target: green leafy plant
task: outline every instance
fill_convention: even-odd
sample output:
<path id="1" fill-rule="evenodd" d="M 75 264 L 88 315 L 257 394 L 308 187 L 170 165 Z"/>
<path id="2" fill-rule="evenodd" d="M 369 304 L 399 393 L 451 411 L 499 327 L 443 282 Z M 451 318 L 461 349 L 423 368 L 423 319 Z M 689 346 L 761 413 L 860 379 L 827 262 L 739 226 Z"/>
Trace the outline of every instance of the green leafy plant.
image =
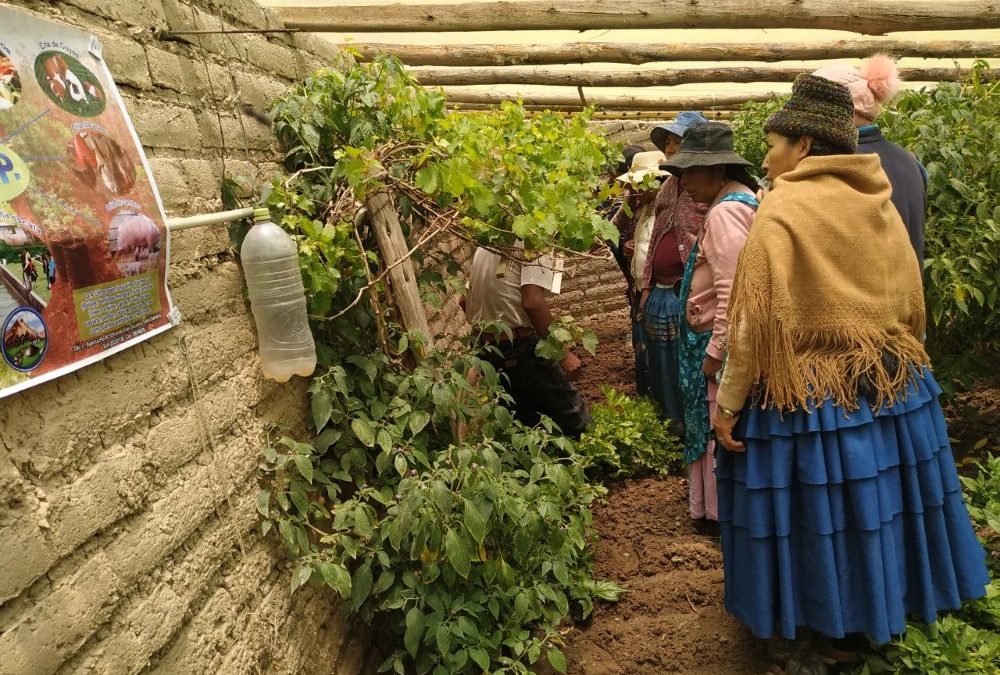
<path id="1" fill-rule="evenodd" d="M 588 116 L 528 115 L 518 104 L 472 116 L 447 114 L 442 92 L 420 87 L 397 60 L 382 56 L 371 63 L 315 73 L 276 101 L 270 111 L 289 175 L 274 181 L 265 200 L 274 220 L 296 239 L 320 368 L 310 387 L 310 440 L 280 437 L 263 450 L 265 486 L 257 498 L 264 534 L 279 538 L 293 563 L 292 590 L 307 584 L 333 588 L 344 600 L 344 609 L 367 621 L 378 620 L 394 637 L 381 669 L 402 673 L 526 673 L 541 660 L 564 672 L 559 625 L 572 616 L 586 617 L 597 600 L 613 600 L 622 589 L 594 579 L 589 542 L 593 536 L 590 505 L 605 489 L 588 481 L 572 441 L 555 434 L 550 420 L 528 429 L 513 419 L 496 371 L 476 354 L 474 336 L 413 350 L 416 337 L 402 331 L 384 279 L 389 266 L 379 257 L 374 235 L 360 209 L 381 191 L 390 195 L 416 264 L 422 297 L 432 306 L 457 290 L 454 262 L 432 244 L 441 232 L 504 249 L 583 251 L 614 230 L 595 210 L 612 192 L 600 175 L 617 150 L 587 124 Z M 567 319 L 554 325 L 551 349 L 579 340 L 592 348 L 594 339 Z M 227 182 L 226 194 L 234 198 L 242 186 Z"/>
<path id="2" fill-rule="evenodd" d="M 975 343 L 984 344 L 1000 341 L 1000 197 L 997 192 L 1000 173 L 1000 81 L 990 78 L 988 64 L 978 61 L 965 83 L 942 83 L 935 88 L 904 93 L 879 120 L 888 137 L 916 154 L 928 171 L 928 211 L 925 264 L 926 295 L 933 323 L 929 335 L 930 345 L 938 351 L 959 353 Z"/>
<path id="3" fill-rule="evenodd" d="M 863 675 L 885 673 L 894 673 L 909 675 L 951 675 L 981 673 L 996 673 L 1000 667 L 1000 634 L 986 630 L 980 630 L 955 616 L 946 616 L 930 626 L 909 625 L 905 634 L 888 649 L 885 657 L 871 659 L 860 671 Z"/>
<path id="4" fill-rule="evenodd" d="M 993 575 L 1000 577 L 1000 457 L 990 454 L 983 464 L 977 464 L 978 470 L 976 477 L 962 477 L 965 490 L 969 512 L 977 526 L 979 535 L 989 554 L 988 560 Z"/>
<path id="5" fill-rule="evenodd" d="M 733 130 L 733 141 L 734 149 L 738 154 L 751 163 L 750 171 L 759 178 L 763 176 L 762 165 L 767 151 L 766 136 L 763 130 L 765 123 L 769 117 L 780 109 L 788 99 L 787 95 L 763 102 L 747 102 L 742 105 L 739 112 L 733 119 L 730 124 Z"/>
<path id="6" fill-rule="evenodd" d="M 536 355 L 554 361 L 560 361 L 568 350 L 580 344 L 588 354 L 595 355 L 598 339 L 592 331 L 578 323 L 571 315 L 561 315 L 554 320 L 549 328 L 549 334 L 544 338 L 540 339 L 535 348 Z"/>
<path id="7" fill-rule="evenodd" d="M 554 246 L 576 251 L 588 251 L 596 238 L 609 239 L 616 233 L 611 223 L 596 213 L 596 205 L 620 188 L 608 185 L 601 174 L 618 149 L 589 127 L 590 112 L 565 118 L 555 113 L 528 115 L 521 105 L 507 103 L 495 111 L 478 114 L 446 114 L 442 91 L 421 88 L 396 59 L 383 56 L 368 64 L 356 64 L 345 73 L 321 70 L 281 98 L 272 106 L 275 133 L 288 149 L 285 162 L 290 171 L 307 172 L 324 167 L 330 185 L 342 180 L 358 200 L 389 186 L 400 192 L 404 215 L 415 210 L 441 218 L 451 217 L 465 235 L 492 246 L 511 247 L 519 238 L 528 250 L 545 250 Z M 334 197 L 323 192 L 314 197 Z"/>
<path id="8" fill-rule="evenodd" d="M 989 584 L 985 597 L 966 604 L 960 611 L 943 616 L 931 625 L 911 623 L 904 634 L 885 647 L 876 649 L 867 656 L 864 666 L 857 671 L 858 675 L 879 674 L 913 675 L 938 674 L 997 673 L 1000 669 L 1000 578 L 1000 502 L 1000 457 L 991 456 L 979 468 L 977 477 L 963 479 L 970 514 L 988 554 L 988 565 L 994 580 Z"/>
<path id="9" fill-rule="evenodd" d="M 312 382 L 312 421 L 318 434 L 311 444 L 283 438 L 265 449 L 265 468 L 271 484 L 257 496 L 265 533 L 276 532 L 296 564 L 292 589 L 307 583 L 330 586 L 345 599 L 345 607 L 369 621 L 378 614 L 400 635 L 401 645 L 388 656 L 381 670 L 424 673 L 528 673 L 528 666 L 545 657 L 558 672 L 566 671 L 558 625 L 571 614 L 589 615 L 595 599 L 616 599 L 620 588 L 593 580 L 588 542 L 592 534 L 589 504 L 605 490 L 588 482 L 571 443 L 542 427 L 528 429 L 510 418 L 495 370 L 474 356 L 435 351 L 411 370 L 398 368 L 382 353 L 353 357 Z M 484 374 L 475 388 L 463 375 L 471 367 Z M 465 441 L 455 431 L 465 426 Z"/>
<path id="10" fill-rule="evenodd" d="M 595 423 L 583 434 L 577 446 L 577 451 L 584 460 L 590 473 L 613 477 L 653 475 L 662 476 L 681 473 L 684 466 L 681 444 L 666 421 L 662 421 L 654 403 L 646 398 L 631 398 L 608 386 L 601 389 L 607 403 L 594 405 L 590 410 Z"/>

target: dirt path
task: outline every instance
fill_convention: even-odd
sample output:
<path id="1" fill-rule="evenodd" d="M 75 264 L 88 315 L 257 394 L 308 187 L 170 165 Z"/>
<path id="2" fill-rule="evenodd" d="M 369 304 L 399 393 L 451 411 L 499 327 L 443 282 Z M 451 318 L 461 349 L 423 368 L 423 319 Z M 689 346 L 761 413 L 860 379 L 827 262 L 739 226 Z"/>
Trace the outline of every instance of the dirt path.
<path id="1" fill-rule="evenodd" d="M 963 474 L 974 475 L 977 470 L 977 462 L 984 460 L 989 453 L 1000 454 L 1000 359 L 1000 353 L 982 369 L 973 381 L 965 383 L 969 390 L 958 394 L 944 406 L 956 460 L 959 464 L 959 469 Z"/>
<path id="2" fill-rule="evenodd" d="M 634 369 L 634 358 L 631 342 L 631 330 L 627 312 L 623 310 L 602 316 L 598 322 L 595 318 L 580 322 L 595 333 L 599 339 L 596 357 L 581 351 L 580 355 L 582 364 L 579 376 L 575 383 L 588 404 L 602 402 L 604 398 L 601 393 L 601 386 L 609 386 L 631 396 L 635 396 Z"/>
<path id="3" fill-rule="evenodd" d="M 651 675 L 655 673 L 741 675 L 767 672 L 764 645 L 724 611 L 722 561 L 718 541 L 695 532 L 687 513 L 686 481 L 678 477 L 665 480 L 632 480 L 612 488 L 605 503 L 594 507 L 595 525 L 600 538 L 595 550 L 597 578 L 611 579 L 630 590 L 619 603 L 599 605 L 588 623 L 573 627 L 566 636 L 570 675 Z M 955 452 L 966 473 L 974 471 L 974 462 L 990 451 L 1000 451 L 1000 368 L 993 362 L 971 386 L 971 391 L 957 395 L 945 408 Z M 585 357 L 577 386 L 590 404 L 604 400 L 599 389 L 606 384 L 631 395 L 635 394 L 629 319 L 624 311 L 592 319 L 589 326 L 600 338 L 596 357 Z"/>
<path id="4" fill-rule="evenodd" d="M 722 605 L 722 561 L 718 541 L 696 533 L 687 514 L 686 480 L 674 479 L 629 481 L 611 490 L 606 503 L 595 507 L 595 524 L 601 538 L 595 549 L 597 578 L 612 579 L 630 591 L 619 603 L 599 606 L 588 624 L 574 627 L 566 636 L 570 675 L 648 675 L 663 673 L 711 675 L 762 673 L 767 669 L 762 645 L 741 624 L 727 614 Z M 601 401 L 600 387 L 606 384 L 634 395 L 632 356 L 627 315 L 623 313 L 602 317 L 599 324 L 590 325 L 600 339 L 597 356 L 586 359 L 578 385 L 589 402 Z"/>

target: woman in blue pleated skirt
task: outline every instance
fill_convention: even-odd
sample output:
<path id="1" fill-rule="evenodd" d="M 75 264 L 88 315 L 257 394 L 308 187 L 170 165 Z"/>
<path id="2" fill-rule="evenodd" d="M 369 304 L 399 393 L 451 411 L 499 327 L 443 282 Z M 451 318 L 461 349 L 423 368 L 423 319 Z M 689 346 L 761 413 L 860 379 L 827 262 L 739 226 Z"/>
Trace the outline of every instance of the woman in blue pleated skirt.
<path id="1" fill-rule="evenodd" d="M 664 415 L 671 423 L 671 429 L 679 435 L 683 433 L 684 411 L 681 395 L 679 374 L 680 322 L 683 315 L 683 306 L 675 289 L 664 285 L 655 285 L 650 292 L 643 311 L 646 354 L 648 360 L 650 376 L 650 394 L 659 405 Z"/>
<path id="2" fill-rule="evenodd" d="M 823 672 L 825 661 L 851 657 L 849 646 L 863 636 L 881 644 L 904 631 L 908 617 L 930 623 L 941 612 L 983 595 L 988 579 L 984 551 L 976 539 L 962 495 L 935 382 L 923 344 L 925 317 L 920 268 L 898 213 L 892 205 L 890 185 L 876 155 L 853 155 L 857 142 L 851 95 L 845 87 L 810 74 L 798 77 L 789 103 L 767 121 L 768 152 L 764 166 L 774 187 L 762 201 L 735 275 L 729 309 L 729 350 L 712 424 L 723 447 L 717 455 L 717 483 L 725 574 L 725 607 L 768 643 L 788 673 Z"/>

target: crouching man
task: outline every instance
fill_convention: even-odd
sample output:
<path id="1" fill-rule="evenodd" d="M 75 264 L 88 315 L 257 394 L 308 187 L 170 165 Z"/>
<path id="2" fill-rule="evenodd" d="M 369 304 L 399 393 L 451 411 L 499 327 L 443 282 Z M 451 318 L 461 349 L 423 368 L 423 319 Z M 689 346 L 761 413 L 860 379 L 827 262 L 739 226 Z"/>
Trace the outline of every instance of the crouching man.
<path id="1" fill-rule="evenodd" d="M 558 364 L 536 355 L 535 347 L 540 338 L 547 336 L 553 317 L 547 303 L 548 295 L 559 292 L 562 273 L 556 269 L 556 259 L 551 255 L 544 255 L 530 262 L 522 262 L 501 256 L 479 247 L 473 256 L 467 292 L 463 305 L 470 324 L 498 321 L 505 323 L 511 328 L 511 336 L 484 334 L 483 340 L 500 351 L 487 350 L 484 356 L 500 373 L 504 388 L 514 401 L 514 416 L 527 426 L 535 426 L 542 415 L 550 417 L 565 434 L 577 439 L 591 421 L 579 391 L 568 381 L 580 368 L 580 359 L 569 349 Z"/>

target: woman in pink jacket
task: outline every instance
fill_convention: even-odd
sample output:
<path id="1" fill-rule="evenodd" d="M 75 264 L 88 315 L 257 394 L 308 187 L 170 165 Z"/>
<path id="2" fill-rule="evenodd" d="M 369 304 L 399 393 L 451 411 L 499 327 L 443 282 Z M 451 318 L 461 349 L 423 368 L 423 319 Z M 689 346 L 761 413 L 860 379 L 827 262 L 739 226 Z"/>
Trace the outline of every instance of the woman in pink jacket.
<path id="1" fill-rule="evenodd" d="M 686 309 L 686 318 L 681 327 L 680 378 L 684 401 L 685 425 L 685 459 L 689 465 L 690 514 L 693 519 L 718 522 L 718 512 L 714 464 L 714 441 L 709 440 L 711 407 L 714 403 L 717 386 L 716 375 L 722 369 L 727 345 L 727 306 L 738 257 L 746 241 L 757 206 L 755 194 L 759 187 L 746 171 L 749 163 L 732 150 L 732 130 L 723 123 L 710 122 L 691 128 L 685 135 L 679 152 L 667 161 L 665 168 L 681 176 L 681 186 L 695 202 L 709 207 L 704 226 L 689 256 L 680 288 L 681 301 Z"/>

